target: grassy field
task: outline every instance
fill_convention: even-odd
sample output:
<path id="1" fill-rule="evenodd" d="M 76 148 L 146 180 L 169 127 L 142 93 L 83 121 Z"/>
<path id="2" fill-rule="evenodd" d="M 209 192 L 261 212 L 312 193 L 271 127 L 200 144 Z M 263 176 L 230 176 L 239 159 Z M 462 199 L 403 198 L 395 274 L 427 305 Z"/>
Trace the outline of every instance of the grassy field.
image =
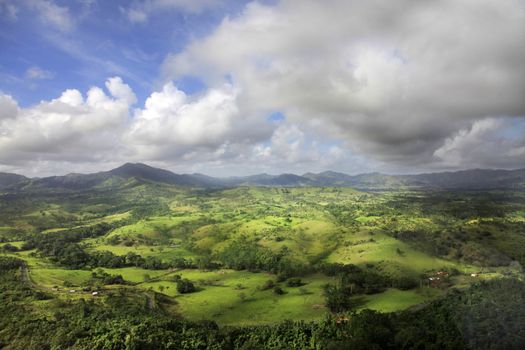
<path id="1" fill-rule="evenodd" d="M 367 295 L 360 300 L 363 304 L 358 308 L 362 309 L 370 309 L 385 312 L 392 312 L 402 310 L 410 307 L 419 304 L 432 300 L 443 294 L 441 290 L 433 288 L 426 288 L 425 287 L 412 290 L 404 291 L 396 289 L 389 289 L 382 293 L 371 295 Z"/>
<path id="2" fill-rule="evenodd" d="M 389 286 L 381 293 L 354 295 L 358 311 L 367 308 L 385 312 L 401 310 L 438 298 L 449 288 L 465 288 L 478 281 L 510 274 L 521 276 L 520 263 L 524 258 L 525 207 L 520 196 L 511 203 L 489 195 L 422 194 L 418 192 L 366 193 L 344 188 L 259 188 L 245 187 L 212 191 L 191 190 L 157 185 L 135 184 L 115 193 L 101 193 L 36 199 L 32 202 L 20 199 L 24 212 L 19 215 L 13 212 L 0 213 L 0 254 L 20 257 L 27 261 L 31 282 L 49 291 L 54 287 L 80 289 L 102 283 L 92 279 L 92 272 L 100 270 L 112 275 L 121 275 L 128 284 L 123 287 L 141 293 L 161 293 L 174 301 L 166 311 L 193 320 L 213 319 L 222 325 L 243 325 L 271 323 L 287 319 L 302 320 L 320 319 L 329 312 L 325 305 L 324 285 L 338 283 L 338 277 L 329 277 L 319 272 L 322 264 L 354 264 L 366 272 L 373 271 L 389 278 L 409 277 L 419 282 L 413 289 L 401 290 Z M 141 267 L 98 268 L 89 265 L 73 269 L 34 249 L 15 252 L 2 249 L 8 243 L 20 250 L 30 238 L 66 234 L 74 229 L 94 227 L 102 223 L 113 225 L 104 235 L 86 237 L 76 244 L 88 254 L 108 252 L 121 257 L 133 252 L 144 258 L 155 258 L 167 264 L 182 258 L 195 268 L 146 269 Z M 286 253 L 287 263 L 305 267 L 300 276 L 304 285 L 290 288 L 277 274 L 261 268 L 234 270 L 221 265 L 221 254 L 241 238 L 251 242 L 267 256 Z M 185 294 L 178 293 L 175 275 L 188 279 L 197 287 L 197 292 Z M 430 284 L 428 278 L 443 270 L 457 272 L 445 284 Z M 285 292 L 280 294 L 261 288 L 270 279 Z M 506 216 L 493 216 L 491 212 L 501 207 L 505 209 Z M 213 268 L 196 268 L 203 259 Z M 107 285 L 102 289 L 109 291 L 118 287 Z"/>
<path id="3" fill-rule="evenodd" d="M 380 264 L 393 273 L 408 273 L 415 276 L 431 270 L 438 270 L 455 267 L 465 271 L 473 269 L 471 266 L 439 258 L 414 249 L 407 244 L 399 240 L 393 238 L 383 233 L 375 233 L 369 230 L 362 230 L 345 237 L 345 242 L 349 242 L 347 246 L 339 246 L 327 259 L 328 262 L 341 263 L 348 263 L 357 265 L 370 264 Z"/>
<path id="4" fill-rule="evenodd" d="M 176 284 L 169 279 L 170 275 L 164 276 L 159 280 L 139 284 L 140 288 L 151 289 L 173 296 L 178 303 L 177 310 L 188 318 L 194 320 L 199 320 L 212 318 L 222 324 L 252 324 L 271 323 L 277 320 L 294 319 L 317 319 L 323 316 L 326 312 L 322 295 L 322 288 L 324 284 L 333 282 L 333 279 L 320 275 L 313 275 L 303 279 L 304 287 L 283 287 L 285 294 L 277 295 L 271 290 L 261 290 L 261 288 L 268 279 L 275 279 L 275 275 L 264 273 L 252 273 L 244 271 L 223 270 L 208 272 L 189 270 L 183 270 L 175 272 L 183 277 L 197 282 L 198 291 L 190 294 L 181 294 L 176 291 Z"/>
<path id="5" fill-rule="evenodd" d="M 70 270 L 48 267 L 43 268 L 34 268 L 30 269 L 30 277 L 35 284 L 42 286 L 46 288 L 51 288 L 55 286 L 63 287 L 68 286 L 74 286 L 76 287 L 85 286 L 91 275 L 91 271 L 81 270 Z"/>

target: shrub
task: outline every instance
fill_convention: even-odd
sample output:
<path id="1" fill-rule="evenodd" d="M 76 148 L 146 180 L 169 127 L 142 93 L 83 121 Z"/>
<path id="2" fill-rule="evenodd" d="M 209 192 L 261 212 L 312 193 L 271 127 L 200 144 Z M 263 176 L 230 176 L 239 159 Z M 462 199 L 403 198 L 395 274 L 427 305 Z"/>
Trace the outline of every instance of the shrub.
<path id="1" fill-rule="evenodd" d="M 284 290 L 280 287 L 279 286 L 275 286 L 273 289 L 274 294 L 281 295 L 285 293 Z"/>
<path id="2" fill-rule="evenodd" d="M 182 294 L 191 293 L 196 291 L 196 287 L 194 285 L 190 280 L 186 279 L 179 279 L 181 280 L 177 280 L 177 291 Z"/>
<path id="3" fill-rule="evenodd" d="M 395 287 L 396 287 L 402 290 L 407 290 L 415 288 L 418 286 L 419 282 L 417 279 L 411 277 L 405 276 L 403 276 L 398 278 L 395 282 Z"/>
<path id="4" fill-rule="evenodd" d="M 261 286 L 261 290 L 267 290 L 271 289 L 275 287 L 275 284 L 273 280 L 270 279 L 268 280 Z"/>
<path id="5" fill-rule="evenodd" d="M 290 278 L 289 280 L 288 278 L 287 285 L 289 287 L 299 287 L 303 285 L 305 285 L 304 284 L 300 278 Z"/>

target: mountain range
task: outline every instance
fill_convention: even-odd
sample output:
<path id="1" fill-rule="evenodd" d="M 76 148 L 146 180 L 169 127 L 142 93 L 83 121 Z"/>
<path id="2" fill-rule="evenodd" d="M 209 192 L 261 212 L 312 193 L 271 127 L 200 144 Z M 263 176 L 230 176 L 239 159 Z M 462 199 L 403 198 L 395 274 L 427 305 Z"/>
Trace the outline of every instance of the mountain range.
<path id="1" fill-rule="evenodd" d="M 336 187 L 350 187 L 363 190 L 418 189 L 525 189 L 525 168 L 514 170 L 475 169 L 452 172 L 443 172 L 412 175 L 390 175 L 378 173 L 372 173 L 353 175 L 330 171 L 318 173 L 307 173 L 302 175 L 290 174 L 271 175 L 263 174 L 248 176 L 221 178 L 212 177 L 201 174 L 177 174 L 170 171 L 153 167 L 139 163 L 127 163 L 119 167 L 108 171 L 89 174 L 72 174 L 39 178 L 29 178 L 21 175 L 8 173 L 0 173 L 0 189 L 4 192 L 35 191 L 48 190 L 64 190 L 71 191 L 112 188 L 126 185 L 133 181 L 159 183 L 186 187 L 209 188 L 217 188 L 243 186 L 296 187 L 313 186 Z"/>

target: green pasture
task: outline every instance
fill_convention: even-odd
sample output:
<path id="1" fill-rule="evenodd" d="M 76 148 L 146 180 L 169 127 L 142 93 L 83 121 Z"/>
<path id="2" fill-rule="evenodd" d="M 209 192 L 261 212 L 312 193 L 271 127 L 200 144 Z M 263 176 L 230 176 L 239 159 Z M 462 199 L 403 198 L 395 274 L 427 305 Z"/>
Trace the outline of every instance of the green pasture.
<path id="1" fill-rule="evenodd" d="M 278 295 L 271 290 L 260 290 L 261 286 L 269 279 L 275 280 L 275 276 L 267 273 L 253 273 L 245 271 L 222 270 L 209 272 L 193 270 L 182 270 L 174 273 L 191 280 L 198 286 L 199 291 L 188 294 L 179 294 L 176 290 L 176 283 L 167 275 L 157 281 L 142 283 L 138 287 L 147 289 L 151 288 L 156 291 L 160 292 L 163 285 L 162 293 L 174 297 L 178 304 L 176 311 L 188 319 L 198 320 L 211 318 L 224 325 L 241 325 L 268 323 L 288 319 L 301 319 L 310 320 L 322 318 L 326 311 L 321 287 L 335 280 L 319 274 L 303 278 L 304 286 L 300 287 L 286 287 L 285 283 L 280 284 L 286 294 Z"/>
<path id="2" fill-rule="evenodd" d="M 374 233 L 368 230 L 361 231 L 349 234 L 344 237 L 345 244 L 341 245 L 331 254 L 327 257 L 327 262 L 359 265 L 380 263 L 388 269 L 394 270 L 400 270 L 411 273 L 413 275 L 418 275 L 426 271 L 452 267 L 458 267 L 460 264 L 440 258 L 429 255 L 420 251 L 415 250 L 405 243 L 383 233 Z"/>
<path id="3" fill-rule="evenodd" d="M 370 309 L 383 312 L 392 312 L 402 310 L 418 304 L 430 301 L 442 295 L 442 291 L 435 288 L 422 288 L 405 291 L 391 288 L 382 293 L 357 297 L 356 298 L 361 304 L 358 309 Z"/>
<path id="4" fill-rule="evenodd" d="M 91 277 L 91 272 L 87 270 L 70 270 L 55 268 L 30 268 L 30 279 L 36 284 L 43 287 L 50 288 L 54 286 L 64 286 L 64 283 L 67 282 L 76 287 L 85 286 L 87 282 Z"/>

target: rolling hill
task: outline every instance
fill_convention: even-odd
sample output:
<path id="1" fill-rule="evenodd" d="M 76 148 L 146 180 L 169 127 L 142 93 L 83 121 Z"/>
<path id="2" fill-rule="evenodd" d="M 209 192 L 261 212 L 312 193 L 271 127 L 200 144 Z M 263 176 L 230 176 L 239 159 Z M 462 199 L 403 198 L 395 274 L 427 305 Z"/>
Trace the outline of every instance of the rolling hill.
<path id="1" fill-rule="evenodd" d="M 8 173 L 0 173 L 0 189 L 11 186 L 12 185 L 24 181 L 28 180 L 28 178 L 24 176 L 16 174 Z"/>
<path id="2" fill-rule="evenodd" d="M 475 190 L 498 189 L 525 189 L 525 169 L 509 170 L 476 169 L 451 172 L 443 172 L 412 175 L 390 175 L 378 173 L 372 173 L 353 175 L 330 171 L 318 173 L 307 173 L 303 175 L 289 174 L 281 174 L 277 175 L 261 174 L 246 176 L 222 178 L 211 177 L 203 174 L 177 174 L 170 171 L 153 167 L 139 163 L 127 163 L 119 167 L 108 171 L 89 174 L 72 174 L 30 179 L 21 175 L 5 173 L 0 173 L 0 189 L 7 191 L 36 191 L 55 190 L 78 191 L 94 189 L 116 188 L 126 185 L 133 179 L 143 182 L 160 183 L 184 187 L 215 188 L 245 186 L 289 187 L 350 187 L 363 190 L 423 189 L 458 189 Z"/>

